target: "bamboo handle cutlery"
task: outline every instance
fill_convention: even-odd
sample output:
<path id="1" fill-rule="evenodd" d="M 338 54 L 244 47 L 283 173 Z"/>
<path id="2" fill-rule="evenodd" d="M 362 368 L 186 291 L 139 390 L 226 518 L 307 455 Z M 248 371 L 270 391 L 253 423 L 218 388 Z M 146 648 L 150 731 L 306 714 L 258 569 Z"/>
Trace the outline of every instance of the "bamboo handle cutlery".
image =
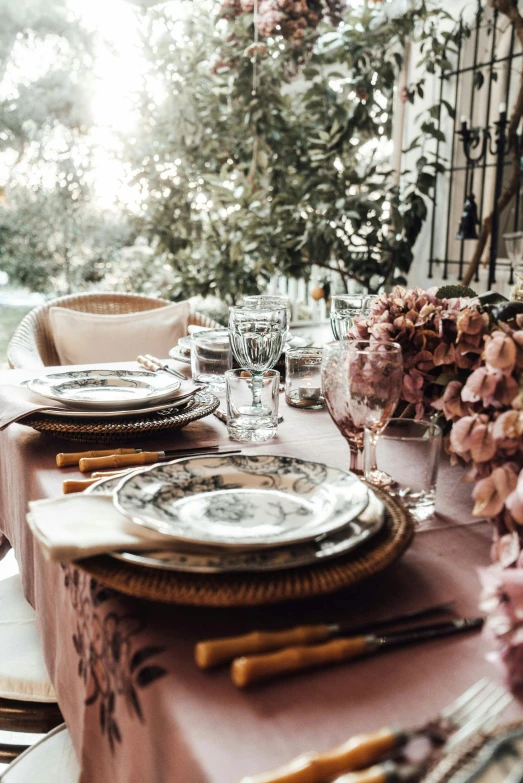
<path id="1" fill-rule="evenodd" d="M 170 367 L 167 363 L 147 353 L 145 356 L 139 355 L 136 361 L 147 369 L 148 369 L 154 372 L 163 371 L 168 373 L 182 380 L 187 380 L 186 376 Z"/>
<path id="2" fill-rule="evenodd" d="M 352 623 L 339 622 L 297 626 L 293 628 L 275 631 L 255 631 L 242 635 L 202 641 L 195 646 L 195 658 L 200 669 L 208 669 L 231 661 L 237 657 L 272 651 L 295 645 L 318 643 L 344 634 L 353 636 L 400 623 L 408 623 L 428 617 L 435 614 L 447 614 L 452 611 L 455 602 L 451 601 L 431 605 L 420 610 L 405 612 L 384 619 L 377 622 L 360 624 L 356 626 Z"/>
<path id="3" fill-rule="evenodd" d="M 366 769 L 378 759 L 405 745 L 409 735 L 403 731 L 384 727 L 372 733 L 354 736 L 344 743 L 323 753 L 311 752 L 298 757 L 286 765 L 268 772 L 244 778 L 241 783 L 321 783 L 343 773 L 352 773 L 357 770 L 363 770 L 352 783 L 382 783 L 383 770 Z M 365 775 L 364 779 L 358 779 L 361 774 Z"/>
<path id="4" fill-rule="evenodd" d="M 386 727 L 373 732 L 354 736 L 343 743 L 324 752 L 308 752 L 273 770 L 243 778 L 240 783 L 385 783 L 403 781 L 422 775 L 430 756 L 430 751 L 413 764 L 406 762 L 404 748 L 414 737 L 425 737 L 431 749 L 438 747 L 438 754 L 444 765 L 450 760 L 445 757 L 466 740 L 482 729 L 492 725 L 512 701 L 512 696 L 503 687 L 484 678 L 475 683 L 437 715 L 423 724 L 412 728 Z M 449 768 L 445 765 L 446 776 Z M 466 783 L 474 779 L 469 777 Z"/>
<path id="5" fill-rule="evenodd" d="M 111 449 L 92 451 L 94 450 L 74 453 L 60 453 L 56 455 L 56 465 L 59 467 L 70 467 L 79 465 L 80 460 L 84 458 L 95 458 L 104 457 L 110 455 L 126 455 L 139 453 L 143 450 L 132 448 L 115 448 Z"/>
<path id="6" fill-rule="evenodd" d="M 454 602 L 446 602 L 387 618 L 371 625 L 367 624 L 357 626 L 353 624 L 340 622 L 326 624 L 304 625 L 277 631 L 255 631 L 248 634 L 219 639 L 204 640 L 196 644 L 194 653 L 197 667 L 206 670 L 231 661 L 230 675 L 233 682 L 240 689 L 287 674 L 295 673 L 307 669 L 347 662 L 359 657 L 372 655 L 388 648 L 413 644 L 456 634 L 479 630 L 483 624 L 483 617 L 457 618 L 437 623 L 409 626 L 412 622 L 437 613 L 450 613 Z M 407 626 L 390 633 L 377 631 L 397 624 Z"/>
<path id="7" fill-rule="evenodd" d="M 123 475 L 132 468 L 144 465 L 150 465 L 186 457 L 199 456 L 228 455 L 241 453 L 240 449 L 224 449 L 215 445 L 183 449 L 148 452 L 138 448 L 125 448 L 102 450 L 92 450 L 84 452 L 64 453 L 56 454 L 56 465 L 61 468 L 78 466 L 81 472 L 95 471 L 89 479 L 82 480 L 76 479 L 68 479 L 63 482 L 63 493 L 68 494 L 83 491 L 101 478 L 116 475 Z M 100 472 L 112 468 L 106 472 Z"/>

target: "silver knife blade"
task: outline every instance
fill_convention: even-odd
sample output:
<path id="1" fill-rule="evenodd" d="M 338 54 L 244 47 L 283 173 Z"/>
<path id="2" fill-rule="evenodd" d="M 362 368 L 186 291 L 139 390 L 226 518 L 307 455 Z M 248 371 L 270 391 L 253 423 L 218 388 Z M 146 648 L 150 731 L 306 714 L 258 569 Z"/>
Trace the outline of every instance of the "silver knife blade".
<path id="1" fill-rule="evenodd" d="M 376 635 L 367 637 L 368 651 L 373 651 L 393 646 L 400 646 L 455 634 L 455 633 L 478 630 L 483 626 L 484 620 L 483 616 L 474 618 L 462 618 L 452 621 L 433 624 L 416 629 L 384 635 Z"/>

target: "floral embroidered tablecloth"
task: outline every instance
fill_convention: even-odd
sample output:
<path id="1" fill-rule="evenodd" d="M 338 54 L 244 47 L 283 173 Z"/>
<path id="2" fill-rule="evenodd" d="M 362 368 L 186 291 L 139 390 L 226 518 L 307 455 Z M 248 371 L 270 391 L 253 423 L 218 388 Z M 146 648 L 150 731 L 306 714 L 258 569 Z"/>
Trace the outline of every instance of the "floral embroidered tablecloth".
<path id="1" fill-rule="evenodd" d="M 155 604 L 126 597 L 103 587 L 72 564 L 57 565 L 46 562 L 35 546 L 25 520 L 28 500 L 59 494 L 63 477 L 76 477 L 74 468 L 61 473 L 54 464 L 56 452 L 69 449 L 66 443 L 39 434 L 19 424 L 0 433 L 0 533 L 5 533 L 17 553 L 27 599 L 35 606 L 47 666 L 82 767 L 81 783 L 229 783 L 284 762 L 303 751 L 328 748 L 358 732 L 392 722 L 413 725 L 431 715 L 482 675 L 493 673 L 484 656 L 486 647 L 478 634 L 454 637 L 275 682 L 249 692 L 236 691 L 226 669 L 204 674 L 193 665 L 193 644 L 202 638 L 268 627 L 285 627 L 296 623 L 341 617 L 360 622 L 454 598 L 461 614 L 476 615 L 479 590 L 476 567 L 488 564 L 491 532 L 487 524 L 471 520 L 470 485 L 460 484 L 460 472 L 443 463 L 437 495 L 438 516 L 418 534 L 412 547 L 400 562 L 357 589 L 313 602 L 236 611 L 201 609 Z M 278 453 L 323 461 L 335 467 L 347 466 L 347 448 L 325 411 L 299 411 L 284 406 L 284 418 L 275 441 L 246 451 Z M 212 416 L 166 438 L 144 445 L 158 448 L 228 441 L 224 424 Z M 24 377 L 11 370 L 0 375 L 0 383 Z"/>

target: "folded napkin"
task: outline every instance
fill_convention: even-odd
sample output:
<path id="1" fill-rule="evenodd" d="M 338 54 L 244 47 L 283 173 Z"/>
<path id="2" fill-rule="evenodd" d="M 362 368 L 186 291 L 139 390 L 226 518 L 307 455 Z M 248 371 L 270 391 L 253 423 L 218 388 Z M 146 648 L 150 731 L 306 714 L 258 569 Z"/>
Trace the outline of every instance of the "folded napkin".
<path id="1" fill-rule="evenodd" d="M 61 403 L 53 401 L 53 402 L 34 393 L 24 386 L 6 385 L 0 386 L 0 430 L 5 429 L 9 425 L 26 417 L 43 410 L 66 410 L 67 408 Z"/>
<path id="2" fill-rule="evenodd" d="M 72 494 L 61 497 L 30 502 L 27 517 L 28 524 L 48 560 L 69 561 L 115 551 L 150 550 L 173 548 L 173 539 L 134 523 L 115 508 L 110 495 L 94 495 Z"/>

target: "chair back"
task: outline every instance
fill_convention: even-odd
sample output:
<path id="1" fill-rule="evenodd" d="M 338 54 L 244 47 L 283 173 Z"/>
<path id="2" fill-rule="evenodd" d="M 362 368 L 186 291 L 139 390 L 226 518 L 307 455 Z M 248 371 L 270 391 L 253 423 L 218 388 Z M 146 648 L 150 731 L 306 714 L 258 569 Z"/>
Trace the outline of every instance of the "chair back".
<path id="1" fill-rule="evenodd" d="M 96 292 L 90 293 L 69 295 L 52 300 L 36 308 L 26 315 L 17 328 L 9 344 L 7 354 L 10 368 L 25 368 L 61 365 L 51 331 L 49 313 L 51 307 L 58 306 L 89 313 L 118 315 L 144 311 L 166 306 L 173 303 L 167 300 L 127 293 Z M 212 328 L 220 326 L 215 321 L 199 313 L 192 313 L 188 323 Z"/>

